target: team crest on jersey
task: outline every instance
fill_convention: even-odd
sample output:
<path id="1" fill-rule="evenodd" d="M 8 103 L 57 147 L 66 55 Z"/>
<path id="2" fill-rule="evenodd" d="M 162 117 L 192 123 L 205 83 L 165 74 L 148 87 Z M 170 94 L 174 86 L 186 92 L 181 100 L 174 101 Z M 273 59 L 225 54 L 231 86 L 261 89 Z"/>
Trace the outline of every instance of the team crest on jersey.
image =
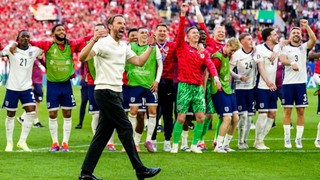
<path id="1" fill-rule="evenodd" d="M 180 110 L 181 110 L 181 105 L 178 105 L 177 109 Z"/>
<path id="2" fill-rule="evenodd" d="M 8 106 L 9 105 L 9 101 L 5 101 L 5 105 Z"/>
<path id="3" fill-rule="evenodd" d="M 260 103 L 260 108 L 264 108 L 264 103 Z"/>
<path id="4" fill-rule="evenodd" d="M 259 53 L 257 56 L 257 59 L 260 59 L 261 57 Z"/>
<path id="5" fill-rule="evenodd" d="M 229 107 L 226 107 L 224 108 L 226 112 L 229 112 Z"/>
<path id="6" fill-rule="evenodd" d="M 33 52 L 31 52 L 33 51 L 29 52 L 29 57 L 32 57 Z"/>
<path id="7" fill-rule="evenodd" d="M 167 51 L 169 50 L 169 47 L 167 45 L 164 50 Z"/>
<path id="8" fill-rule="evenodd" d="M 133 102 L 135 102 L 135 98 L 133 97 L 131 97 L 130 101 Z"/>
<path id="9" fill-rule="evenodd" d="M 200 54 L 200 57 L 203 58 L 206 56 L 204 54 Z"/>
<path id="10" fill-rule="evenodd" d="M 299 50 L 301 50 L 302 52 L 303 48 L 302 46 L 301 46 L 299 46 Z"/>

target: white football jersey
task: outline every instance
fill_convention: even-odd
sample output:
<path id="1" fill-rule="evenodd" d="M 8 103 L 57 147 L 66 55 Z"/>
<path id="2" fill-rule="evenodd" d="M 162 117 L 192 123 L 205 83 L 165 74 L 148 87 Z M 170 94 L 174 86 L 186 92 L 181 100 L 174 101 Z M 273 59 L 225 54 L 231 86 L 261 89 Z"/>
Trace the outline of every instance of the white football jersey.
<path id="1" fill-rule="evenodd" d="M 8 56 L 9 58 L 10 66 L 8 79 L 6 84 L 6 88 L 10 90 L 19 91 L 24 91 L 30 89 L 32 86 L 32 77 L 33 65 L 35 60 L 37 56 L 41 55 L 44 52 L 41 49 L 33 46 L 29 46 L 29 48 L 25 50 L 19 49 L 17 46 L 17 52 L 14 53 L 14 55 L 9 51 L 10 45 L 9 45 L 4 48 L 2 52 L 3 56 Z"/>
<path id="2" fill-rule="evenodd" d="M 277 65 L 278 53 L 275 61 L 270 61 L 269 58 L 272 55 L 273 51 L 267 47 L 265 43 L 264 43 L 257 46 L 256 45 L 256 50 L 254 54 L 254 59 L 257 64 L 260 62 L 263 62 L 264 64 L 264 69 L 266 76 L 271 83 L 276 84 L 276 79 Z M 260 89 L 270 89 L 266 84 L 262 77 L 260 75 L 258 87 Z M 280 45 L 276 45 L 274 48 L 274 49 L 278 49 L 279 48 L 278 46 Z"/>
<path id="3" fill-rule="evenodd" d="M 248 81 L 244 82 L 239 79 L 236 79 L 236 89 L 253 89 L 255 85 L 255 62 L 253 58 L 253 54 L 252 52 L 248 53 L 246 53 L 242 50 L 244 49 L 240 49 L 234 53 L 230 61 L 230 70 L 231 70 L 235 67 L 237 67 L 237 71 L 239 76 L 243 76 L 245 75 L 249 77 Z"/>
<path id="4" fill-rule="evenodd" d="M 307 59 L 307 48 L 308 50 L 307 43 L 306 43 L 303 44 L 297 47 L 293 46 L 290 44 L 282 48 L 282 50 L 280 54 L 286 55 L 288 60 L 291 62 L 296 62 L 297 66 L 299 67 L 299 71 L 294 71 L 291 66 L 285 66 L 283 84 L 295 84 L 306 83 L 307 81 L 306 63 Z"/>

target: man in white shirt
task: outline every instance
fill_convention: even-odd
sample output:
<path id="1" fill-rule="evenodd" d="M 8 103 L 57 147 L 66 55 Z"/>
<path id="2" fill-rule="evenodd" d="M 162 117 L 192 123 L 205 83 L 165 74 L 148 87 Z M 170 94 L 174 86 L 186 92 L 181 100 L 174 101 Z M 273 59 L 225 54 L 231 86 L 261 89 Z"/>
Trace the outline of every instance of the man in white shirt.
<path id="1" fill-rule="evenodd" d="M 35 107 L 36 103 L 34 95 L 32 89 L 32 77 L 33 65 L 36 57 L 42 54 L 43 50 L 33 46 L 29 47 L 30 38 L 30 34 L 27 30 L 23 30 L 18 33 L 17 41 L 19 41 L 19 45 L 17 47 L 16 53 L 12 54 L 9 49 L 11 45 L 6 46 L 0 54 L 9 58 L 10 64 L 10 68 L 8 80 L 6 84 L 7 89 L 6 94 L 3 105 L 3 109 L 7 110 L 6 126 L 7 144 L 5 151 L 12 151 L 13 147 L 13 141 L 12 139 L 14 127 L 14 120 L 16 111 L 18 107 L 18 100 L 20 100 L 22 105 L 26 112 L 24 124 L 23 122 L 22 126 L 22 130 L 20 138 L 17 147 L 22 149 L 25 151 L 31 152 L 26 143 L 27 137 L 33 124 L 33 120 L 35 113 Z"/>
<path id="2" fill-rule="evenodd" d="M 281 52 L 280 59 L 283 65 L 285 65 L 284 78 L 282 89 L 282 107 L 284 107 L 284 113 L 283 120 L 285 136 L 285 148 L 291 148 L 292 146 L 290 140 L 290 129 L 291 117 L 292 109 L 295 103 L 297 114 L 297 121 L 296 123 L 297 127 L 297 131 L 295 143 L 297 148 L 303 148 L 301 140 L 304 128 L 304 123 L 305 119 L 304 114 L 305 107 L 308 107 L 307 95 L 306 90 L 307 74 L 306 70 L 307 50 L 313 48 L 317 40 L 315 35 L 309 26 L 307 20 L 300 20 L 301 25 L 305 27 L 308 33 L 309 37 L 309 41 L 301 45 L 300 43 L 302 38 L 301 28 L 295 27 L 291 30 L 289 38 L 290 40 L 290 44 L 284 47 Z"/>
<path id="3" fill-rule="evenodd" d="M 263 142 L 264 137 L 266 136 L 271 128 L 276 115 L 277 107 L 277 98 L 275 81 L 276 81 L 277 62 L 269 59 L 275 48 L 276 53 L 279 48 L 278 41 L 279 37 L 273 28 L 267 28 L 262 31 L 262 37 L 265 43 L 260 45 L 256 46 L 256 50 L 254 55 L 254 59 L 258 66 L 259 74 L 257 78 L 258 79 L 257 83 L 258 83 L 257 89 L 256 106 L 257 110 L 259 113 L 258 118 L 256 124 L 256 137 L 254 145 L 255 149 L 271 149 L 265 146 Z M 275 59 L 279 59 L 277 54 Z"/>
<path id="4" fill-rule="evenodd" d="M 252 117 L 254 114 L 253 109 L 254 111 L 254 90 L 256 77 L 255 76 L 255 62 L 253 58 L 253 54 L 252 37 L 249 33 L 244 33 L 239 36 L 239 40 L 242 45 L 242 48 L 235 52 L 230 61 L 230 69 L 232 77 L 236 80 L 236 97 L 239 114 L 239 120 L 238 131 L 239 135 L 238 146 L 239 149 L 245 149 L 249 148 L 246 141 L 250 130 Z M 237 70 L 237 74 L 232 71 L 236 66 Z"/>
<path id="5" fill-rule="evenodd" d="M 114 128 L 116 128 L 119 138 L 123 145 L 136 172 L 138 179 L 142 179 L 155 176 L 161 171 L 161 168 L 148 168 L 143 165 L 136 150 L 133 138 L 132 136 L 133 132 L 132 126 L 122 106 L 123 98 L 121 91 L 122 91 L 122 81 L 125 64 L 126 61 L 134 65 L 143 66 L 148 59 L 156 43 L 155 36 L 150 36 L 148 39 L 150 46 L 139 58 L 125 43 L 120 41 L 124 36 L 126 23 L 123 15 L 118 14 L 109 18 L 108 23 L 109 34 L 106 38 L 106 31 L 104 30 L 95 32 L 95 35 L 91 42 L 80 52 L 79 59 L 81 62 L 85 62 L 95 56 L 94 64 L 96 68 L 95 91 L 95 99 L 100 111 L 99 121 L 97 129 L 89 148 L 82 166 L 82 170 L 79 176 L 79 180 L 90 179 L 95 180 L 99 179 L 92 174 L 99 159 L 107 143 L 113 132 Z"/>

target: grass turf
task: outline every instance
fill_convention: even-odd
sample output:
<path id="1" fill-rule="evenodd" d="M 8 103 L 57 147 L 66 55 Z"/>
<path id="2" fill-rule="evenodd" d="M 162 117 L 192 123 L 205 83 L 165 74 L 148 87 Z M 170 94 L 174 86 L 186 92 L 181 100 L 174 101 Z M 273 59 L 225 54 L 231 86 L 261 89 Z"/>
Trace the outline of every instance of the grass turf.
<path id="1" fill-rule="evenodd" d="M 318 179 L 320 174 L 318 170 L 320 166 L 319 157 L 320 150 L 314 146 L 314 142 L 317 130 L 318 118 L 316 114 L 317 104 L 317 97 L 313 95 L 314 89 L 308 89 L 308 95 L 310 107 L 305 110 L 306 117 L 305 130 L 303 136 L 303 149 L 295 149 L 294 142 L 292 138 L 293 149 L 284 149 L 282 121 L 283 109 L 279 106 L 279 108 L 276 120 L 277 128 L 271 130 L 264 143 L 271 148 L 271 150 L 259 151 L 252 148 L 254 137 L 254 131 L 250 131 L 248 143 L 251 149 L 247 150 L 239 150 L 234 153 L 221 154 L 213 153 L 213 148 L 211 145 L 214 135 L 217 116 L 214 117 L 213 126 L 214 130 L 207 133 L 206 140 L 206 144 L 209 149 L 202 154 L 180 152 L 176 154 L 167 153 L 162 151 L 164 138 L 163 133 L 158 133 L 158 152 L 151 154 L 147 152 L 143 145 L 140 145 L 142 152 L 139 153 L 141 159 L 146 166 L 151 167 L 162 167 L 163 171 L 153 179 L 165 180 L 188 179 Z M 80 94 L 80 87 L 73 87 L 74 95 L 79 108 L 72 111 L 73 125 L 69 143 L 70 153 L 49 153 L 48 151 L 52 143 L 51 136 L 48 127 L 48 112 L 46 108 L 46 97 L 40 105 L 39 120 L 47 128 L 39 129 L 32 128 L 27 141 L 29 148 L 33 150 L 33 153 L 21 152 L 14 146 L 14 152 L 4 152 L 6 141 L 5 125 L 6 111 L 2 109 L 0 112 L 0 119 L 4 122 L 0 124 L 0 179 L 77 179 L 83 161 L 92 138 L 91 121 L 91 115 L 86 114 L 84 122 L 83 129 L 74 129 L 79 120 Z M 116 152 L 109 152 L 105 150 L 101 157 L 94 174 L 99 177 L 112 180 L 115 179 L 136 179 L 135 174 L 126 153 L 121 152 L 122 147 L 117 137 L 115 136 Z M 21 126 L 16 120 L 13 139 L 15 145 L 20 137 L 21 130 Z M 61 111 L 59 111 L 58 120 L 59 141 L 62 142 L 63 127 L 63 123 Z M 235 149 L 237 144 L 237 132 L 236 132 L 230 146 Z M 5 95 L 5 87 L 0 85 L 0 99 L 3 100 Z M 293 110 L 293 124 L 295 128 L 296 113 Z M 20 107 L 17 112 L 16 117 L 20 116 L 23 112 Z M 189 141 L 191 141 L 193 136 L 193 131 L 189 131 Z M 291 137 L 295 138 L 296 130 L 291 130 Z M 141 142 L 145 140 L 146 136 L 146 132 L 144 132 Z M 258 117 L 253 117 L 254 121 Z"/>

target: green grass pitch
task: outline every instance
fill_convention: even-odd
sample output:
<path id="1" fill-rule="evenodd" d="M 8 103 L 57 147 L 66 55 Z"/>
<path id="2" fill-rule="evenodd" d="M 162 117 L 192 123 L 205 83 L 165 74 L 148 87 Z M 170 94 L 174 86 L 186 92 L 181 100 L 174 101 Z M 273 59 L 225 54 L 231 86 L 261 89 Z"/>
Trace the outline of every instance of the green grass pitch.
<path id="1" fill-rule="evenodd" d="M 316 96 L 313 96 L 314 89 L 308 89 L 309 106 L 306 110 L 305 128 L 303 136 L 303 149 L 296 149 L 294 143 L 296 129 L 291 131 L 293 149 L 285 149 L 283 140 L 284 134 L 282 124 L 283 108 L 279 106 L 276 122 L 277 128 L 271 130 L 265 140 L 265 144 L 271 148 L 271 150 L 259 151 L 252 147 L 254 140 L 254 131 L 250 131 L 248 143 L 251 149 L 247 150 L 239 150 L 234 153 L 221 154 L 213 153 L 213 148 L 211 144 L 214 137 L 215 127 L 213 131 L 208 131 L 206 138 L 206 144 L 209 149 L 202 154 L 198 154 L 182 152 L 175 154 L 167 153 L 162 151 L 164 138 L 163 133 L 158 134 L 158 152 L 152 154 L 147 152 L 141 143 L 140 147 L 142 152 L 138 153 L 145 166 L 152 167 L 163 167 L 162 172 L 153 179 L 160 180 L 193 180 L 197 179 L 201 180 L 218 179 L 319 179 L 320 175 L 319 169 L 320 165 L 319 159 L 320 155 L 320 150 L 315 147 L 314 142 L 317 131 L 317 125 L 320 119 L 316 114 L 318 100 Z M 18 179 L 16 180 L 35 179 L 47 180 L 56 179 L 73 180 L 77 178 L 88 147 L 93 135 L 91 129 L 91 115 L 86 114 L 84 122 L 83 129 L 79 130 L 74 128 L 78 123 L 80 100 L 80 91 L 79 87 L 73 87 L 74 94 L 77 102 L 78 108 L 72 111 L 73 124 L 69 144 L 70 152 L 66 153 L 61 152 L 53 153 L 48 152 L 52 142 L 48 126 L 48 112 L 46 108 L 46 99 L 41 103 L 39 116 L 40 122 L 47 128 L 39 129 L 32 128 L 27 141 L 29 148 L 33 150 L 33 153 L 21 152 L 14 145 L 14 152 L 4 152 L 6 141 L 5 123 L 6 111 L 2 109 L 0 112 L 0 141 L 0 179 Z M 126 153 L 121 152 L 122 146 L 116 136 L 115 141 L 117 152 L 112 152 L 104 151 L 96 168 L 94 174 L 101 178 L 112 180 L 120 179 L 127 180 L 136 179 L 135 172 L 132 168 Z M 21 129 L 21 125 L 15 121 L 15 127 L 13 139 L 15 145 L 20 137 Z M 62 141 L 63 128 L 63 123 L 61 111 L 59 111 L 58 120 L 59 141 Z M 0 101 L 2 104 L 5 94 L 5 87 L 0 85 Z M 237 141 L 238 136 L 236 132 L 230 146 L 236 149 Z M 188 139 L 190 144 L 194 133 L 190 130 Z M 293 124 L 295 128 L 296 112 L 293 110 Z M 16 117 L 21 115 L 23 111 L 20 108 L 17 112 Z M 140 142 L 144 142 L 146 135 L 145 131 Z M 217 121 L 216 115 L 213 122 L 214 128 Z M 253 117 L 255 122 L 257 117 Z"/>

